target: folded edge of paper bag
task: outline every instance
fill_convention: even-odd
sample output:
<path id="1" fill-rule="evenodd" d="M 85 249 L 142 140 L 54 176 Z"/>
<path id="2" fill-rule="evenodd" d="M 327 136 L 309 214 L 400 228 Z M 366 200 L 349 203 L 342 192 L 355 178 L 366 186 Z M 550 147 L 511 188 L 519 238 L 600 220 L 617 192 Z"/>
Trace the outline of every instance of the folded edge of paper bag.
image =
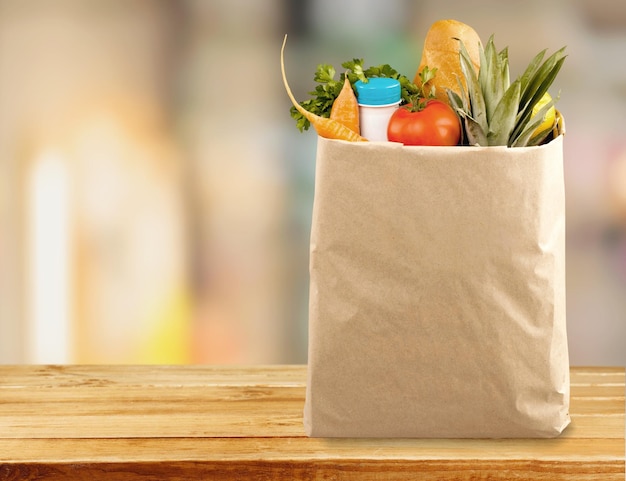
<path id="1" fill-rule="evenodd" d="M 310 255 L 309 353 L 304 422 L 306 435 L 338 437 L 557 437 L 569 423 L 569 365 L 565 319 L 565 233 L 562 140 L 561 135 L 545 146 L 513 149 L 469 147 L 408 147 L 386 143 L 355 144 L 319 138 L 318 144 Z"/>

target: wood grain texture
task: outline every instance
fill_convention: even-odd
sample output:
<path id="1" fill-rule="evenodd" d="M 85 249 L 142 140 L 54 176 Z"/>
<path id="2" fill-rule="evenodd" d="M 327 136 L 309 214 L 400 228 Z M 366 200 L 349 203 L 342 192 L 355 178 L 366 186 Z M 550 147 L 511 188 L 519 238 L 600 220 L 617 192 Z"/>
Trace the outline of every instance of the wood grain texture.
<path id="1" fill-rule="evenodd" d="M 302 418 L 306 372 L 305 366 L 211 367 L 199 366 L 0 366 L 0 479 L 59 479 L 173 480 L 194 479 L 329 480 L 406 480 L 433 479 L 446 481 L 505 480 L 585 480 L 612 481 L 625 479 L 625 433 L 624 368 L 571 368 L 571 424 L 560 438 L 545 440 L 310 439 L 303 435 Z"/>

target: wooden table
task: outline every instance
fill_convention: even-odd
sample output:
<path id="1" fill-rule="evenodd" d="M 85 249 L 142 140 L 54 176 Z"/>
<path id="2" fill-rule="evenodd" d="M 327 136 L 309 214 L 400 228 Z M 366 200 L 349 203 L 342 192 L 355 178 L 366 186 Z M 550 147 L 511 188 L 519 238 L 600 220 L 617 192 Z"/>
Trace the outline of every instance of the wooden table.
<path id="1" fill-rule="evenodd" d="M 624 481 L 625 477 L 625 373 L 623 368 L 572 368 L 571 424 L 560 438 L 545 440 L 309 439 L 303 435 L 302 419 L 305 379 L 305 366 L 225 367 L 176 366 L 0 366 L 0 479 L 169 480 L 207 479 L 322 480 L 568 480 Z"/>

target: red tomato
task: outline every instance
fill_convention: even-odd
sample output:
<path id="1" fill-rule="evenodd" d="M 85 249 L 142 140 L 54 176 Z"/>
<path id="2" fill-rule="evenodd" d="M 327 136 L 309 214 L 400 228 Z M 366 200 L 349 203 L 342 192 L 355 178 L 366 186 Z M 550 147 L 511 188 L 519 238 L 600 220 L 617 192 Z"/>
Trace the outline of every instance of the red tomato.
<path id="1" fill-rule="evenodd" d="M 453 109 L 449 105 L 438 100 L 432 99 L 423 102 L 420 109 L 415 109 L 410 105 L 403 105 L 394 112 L 390 119 L 387 132 L 389 141 L 399 142 L 408 145 L 452 146 L 457 145 L 460 139 L 461 131 L 460 121 Z"/>

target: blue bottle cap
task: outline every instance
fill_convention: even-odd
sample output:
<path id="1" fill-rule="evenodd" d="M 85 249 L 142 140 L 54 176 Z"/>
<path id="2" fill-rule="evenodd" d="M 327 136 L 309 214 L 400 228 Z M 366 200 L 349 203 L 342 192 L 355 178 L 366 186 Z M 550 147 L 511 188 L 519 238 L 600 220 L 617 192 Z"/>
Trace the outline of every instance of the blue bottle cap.
<path id="1" fill-rule="evenodd" d="M 394 104 L 401 100 L 401 88 L 398 80 L 391 78 L 373 77 L 375 78 L 369 78 L 367 84 L 359 80 L 354 84 L 357 92 L 357 97 L 359 105 L 377 106 Z"/>

